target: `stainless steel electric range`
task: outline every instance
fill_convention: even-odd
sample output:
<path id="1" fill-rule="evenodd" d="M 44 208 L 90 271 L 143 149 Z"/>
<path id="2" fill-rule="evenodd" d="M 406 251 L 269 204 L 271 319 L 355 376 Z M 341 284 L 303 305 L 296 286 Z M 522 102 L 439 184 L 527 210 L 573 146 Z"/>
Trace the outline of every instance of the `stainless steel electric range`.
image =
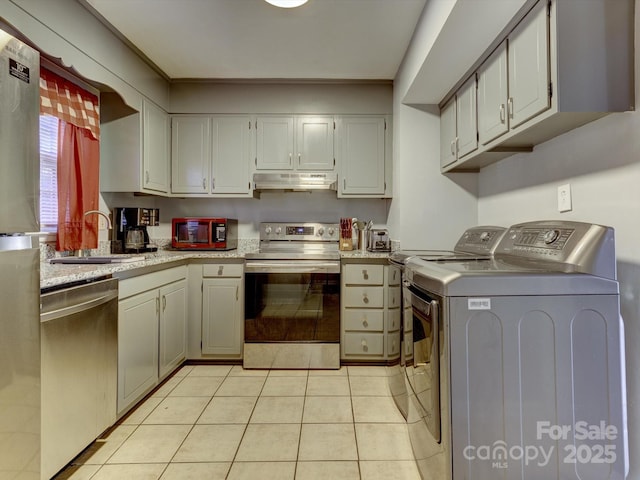
<path id="1" fill-rule="evenodd" d="M 300 222 L 302 223 L 261 223 L 260 228 L 260 252 L 247 255 L 245 273 L 245 336 L 243 362 L 244 368 L 336 369 L 340 368 L 340 258 L 338 246 L 339 229 L 337 224 Z"/>

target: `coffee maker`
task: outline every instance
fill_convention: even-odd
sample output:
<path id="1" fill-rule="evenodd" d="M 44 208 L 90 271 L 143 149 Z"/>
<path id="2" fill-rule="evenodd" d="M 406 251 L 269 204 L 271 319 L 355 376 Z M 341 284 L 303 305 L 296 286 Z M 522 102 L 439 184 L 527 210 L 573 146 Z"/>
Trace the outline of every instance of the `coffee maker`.
<path id="1" fill-rule="evenodd" d="M 111 254 L 126 253 L 135 253 L 152 252 L 157 251 L 157 247 L 151 246 L 147 229 L 148 226 L 159 226 L 159 209 L 149 208 L 141 208 L 137 207 L 125 208 L 118 207 L 113 209 L 113 225 L 111 243 Z"/>

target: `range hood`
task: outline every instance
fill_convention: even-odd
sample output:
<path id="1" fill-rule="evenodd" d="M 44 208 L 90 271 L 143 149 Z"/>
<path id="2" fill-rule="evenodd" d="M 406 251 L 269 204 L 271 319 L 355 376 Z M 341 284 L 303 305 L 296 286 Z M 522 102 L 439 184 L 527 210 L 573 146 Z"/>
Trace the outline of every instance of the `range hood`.
<path id="1" fill-rule="evenodd" d="M 254 189 L 257 191 L 267 191 L 271 190 L 290 191 L 332 190 L 337 192 L 337 175 L 332 172 L 291 172 L 289 173 L 255 173 L 253 178 L 254 182 Z"/>

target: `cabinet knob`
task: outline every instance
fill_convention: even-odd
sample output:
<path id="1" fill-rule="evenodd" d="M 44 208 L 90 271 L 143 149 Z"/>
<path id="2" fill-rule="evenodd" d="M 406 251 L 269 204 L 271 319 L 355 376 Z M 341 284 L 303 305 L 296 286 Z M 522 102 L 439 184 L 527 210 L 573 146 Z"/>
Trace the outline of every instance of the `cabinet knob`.
<path id="1" fill-rule="evenodd" d="M 514 112 L 513 103 L 513 99 L 511 96 L 508 100 L 508 114 L 510 119 L 513 119 Z"/>
<path id="2" fill-rule="evenodd" d="M 369 278 L 368 272 L 365 268 L 363 271 L 362 269 L 363 278 L 366 280 L 370 279 Z"/>
<path id="3" fill-rule="evenodd" d="M 369 302 L 369 300 L 366 292 L 365 294 L 364 292 L 363 297 L 363 302 L 366 304 L 370 303 Z"/>
<path id="4" fill-rule="evenodd" d="M 366 339 L 362 339 L 361 341 L 361 345 L 364 352 L 368 351 L 368 347 Z"/>
<path id="5" fill-rule="evenodd" d="M 504 124 L 506 120 L 505 111 L 505 106 L 504 104 L 500 104 L 499 113 L 500 122 L 503 124 Z"/>
<path id="6" fill-rule="evenodd" d="M 149 172 L 147 169 L 145 172 L 145 184 L 148 184 L 149 182 Z"/>
<path id="7" fill-rule="evenodd" d="M 207 182 L 206 178 L 203 178 L 202 181 L 202 186 L 203 190 L 206 190 L 206 184 Z"/>
<path id="8" fill-rule="evenodd" d="M 218 270 L 218 274 L 219 276 L 223 275 L 223 272 L 224 266 L 220 265 L 222 266 L 219 266 Z"/>
<path id="9" fill-rule="evenodd" d="M 362 323 L 365 328 L 369 326 L 369 324 L 367 320 L 365 319 L 364 318 Z"/>

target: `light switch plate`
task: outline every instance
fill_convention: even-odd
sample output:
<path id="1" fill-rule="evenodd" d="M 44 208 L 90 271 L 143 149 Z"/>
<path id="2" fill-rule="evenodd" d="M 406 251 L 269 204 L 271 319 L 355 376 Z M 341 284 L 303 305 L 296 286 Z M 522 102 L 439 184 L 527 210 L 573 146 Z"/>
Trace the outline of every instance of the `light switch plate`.
<path id="1" fill-rule="evenodd" d="M 572 209 L 571 187 L 570 184 L 565 184 L 558 187 L 557 195 L 558 211 L 563 212 L 571 211 Z"/>

